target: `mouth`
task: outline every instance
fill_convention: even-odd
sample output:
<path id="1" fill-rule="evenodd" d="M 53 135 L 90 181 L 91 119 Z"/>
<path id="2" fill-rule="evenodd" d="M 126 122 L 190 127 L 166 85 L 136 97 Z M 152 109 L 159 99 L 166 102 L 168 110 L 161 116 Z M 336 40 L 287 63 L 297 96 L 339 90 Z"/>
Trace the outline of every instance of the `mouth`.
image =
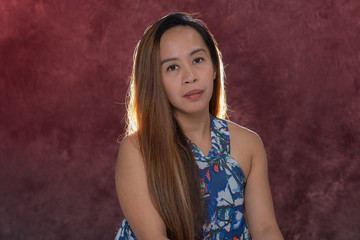
<path id="1" fill-rule="evenodd" d="M 196 90 L 192 90 L 188 92 L 183 96 L 188 99 L 195 100 L 201 97 L 201 96 L 203 92 L 203 90 L 195 89 Z"/>

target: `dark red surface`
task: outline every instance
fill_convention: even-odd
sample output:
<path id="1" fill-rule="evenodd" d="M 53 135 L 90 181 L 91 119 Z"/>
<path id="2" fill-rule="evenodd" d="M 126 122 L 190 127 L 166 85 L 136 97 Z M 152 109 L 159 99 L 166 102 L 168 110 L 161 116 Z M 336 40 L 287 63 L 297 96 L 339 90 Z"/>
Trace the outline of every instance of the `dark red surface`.
<path id="1" fill-rule="evenodd" d="M 356 0 L 283 1 L 279 0 L 257 1 L 234 0 L 210 1 L 121 1 L 74 1 L 70 0 L 46 1 L 18 1 L 4 0 L 0 5 L 0 239 L 113 239 L 122 218 L 114 187 L 114 167 L 118 145 L 116 140 L 123 130 L 124 100 L 134 47 L 147 25 L 171 11 L 199 12 L 214 34 L 222 50 L 227 71 L 227 86 L 232 120 L 258 132 L 263 139 L 269 157 L 269 173 L 278 222 L 286 239 L 360 239 L 360 200 L 360 2 Z"/>

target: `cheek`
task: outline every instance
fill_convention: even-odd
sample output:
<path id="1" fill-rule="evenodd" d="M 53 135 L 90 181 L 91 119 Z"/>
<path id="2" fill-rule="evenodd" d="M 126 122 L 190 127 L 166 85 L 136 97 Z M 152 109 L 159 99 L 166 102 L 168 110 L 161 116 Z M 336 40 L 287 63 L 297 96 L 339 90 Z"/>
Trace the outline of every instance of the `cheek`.
<path id="1" fill-rule="evenodd" d="M 208 84 L 212 86 L 213 87 L 216 75 L 216 72 L 211 71 L 208 76 L 207 78 L 208 80 Z"/>
<path id="2" fill-rule="evenodd" d="M 165 94 L 167 97 L 168 101 L 171 101 L 171 99 L 174 95 L 174 88 L 175 90 L 174 84 L 170 83 L 169 79 L 165 80 L 163 82 L 163 86 Z"/>
<path id="3" fill-rule="evenodd" d="M 163 86 L 167 94 L 168 93 L 174 93 L 174 91 L 178 90 L 181 86 L 181 78 L 180 74 L 173 73 L 173 74 L 162 75 L 162 80 Z"/>
<path id="4" fill-rule="evenodd" d="M 217 76 L 215 75 L 217 74 L 214 75 L 212 72 L 211 77 L 210 75 L 208 79 L 209 79 L 207 84 L 208 84 L 210 91 L 209 90 L 210 100 L 212 96 L 214 91 L 214 82 L 215 84 L 214 76 Z"/>
<path id="5" fill-rule="evenodd" d="M 213 94 L 214 90 L 214 81 L 212 80 L 210 84 L 211 88 L 211 90 L 210 93 L 211 91 L 210 98 L 211 98 Z"/>

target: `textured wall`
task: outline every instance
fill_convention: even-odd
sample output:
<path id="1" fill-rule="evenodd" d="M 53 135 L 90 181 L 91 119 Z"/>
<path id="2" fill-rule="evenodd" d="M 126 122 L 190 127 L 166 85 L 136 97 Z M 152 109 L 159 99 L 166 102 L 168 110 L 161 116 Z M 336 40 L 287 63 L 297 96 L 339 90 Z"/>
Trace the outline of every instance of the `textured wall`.
<path id="1" fill-rule="evenodd" d="M 360 2 L 356 0 L 321 0 L 313 1 L 257 0 L 188 1 L 143 1 L 137 0 L 83 1 L 61 0 L 54 1 L 26 0 L 21 1 L 2 0 L 0 6 L 0 239 L 112 239 L 122 218 L 114 187 L 114 166 L 118 145 L 115 140 L 123 132 L 124 97 L 131 68 L 132 52 L 146 26 L 171 11 L 199 12 L 218 40 L 226 66 L 231 120 L 257 131 L 262 136 L 268 153 L 270 181 L 279 225 L 286 239 L 359 239 L 360 205 L 360 120 Z"/>

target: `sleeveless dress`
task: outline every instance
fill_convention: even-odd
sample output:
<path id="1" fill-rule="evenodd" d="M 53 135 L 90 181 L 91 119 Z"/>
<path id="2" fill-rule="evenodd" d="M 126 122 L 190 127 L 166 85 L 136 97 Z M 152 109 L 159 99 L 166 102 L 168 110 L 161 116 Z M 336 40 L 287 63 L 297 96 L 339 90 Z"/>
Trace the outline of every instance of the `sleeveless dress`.
<path id="1" fill-rule="evenodd" d="M 244 213 L 244 193 L 246 182 L 246 178 L 237 162 L 230 156 L 230 139 L 227 122 L 223 120 L 210 115 L 211 121 L 211 136 L 212 146 L 207 156 L 202 153 L 195 144 L 188 140 L 190 146 L 200 171 L 201 183 L 201 187 L 207 212 L 207 218 L 203 225 L 203 239 L 212 240 L 252 240 L 246 224 Z M 115 240 L 135 240 L 136 238 L 125 218 L 116 236 Z"/>

